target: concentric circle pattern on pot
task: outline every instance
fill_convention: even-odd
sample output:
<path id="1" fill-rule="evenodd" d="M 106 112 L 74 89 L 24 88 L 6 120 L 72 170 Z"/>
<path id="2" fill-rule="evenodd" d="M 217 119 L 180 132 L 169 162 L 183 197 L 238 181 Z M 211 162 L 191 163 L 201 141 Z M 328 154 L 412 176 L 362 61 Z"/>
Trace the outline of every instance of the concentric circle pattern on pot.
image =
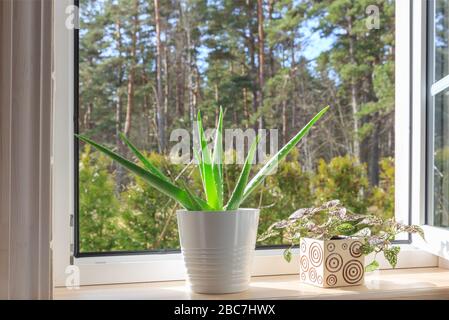
<path id="1" fill-rule="evenodd" d="M 321 287 L 338 287 L 363 284 L 364 275 L 364 257 L 361 251 L 361 242 L 356 239 L 347 238 L 327 240 L 322 240 L 307 238 L 302 238 L 301 241 L 299 253 L 300 278 L 301 282 Z"/>

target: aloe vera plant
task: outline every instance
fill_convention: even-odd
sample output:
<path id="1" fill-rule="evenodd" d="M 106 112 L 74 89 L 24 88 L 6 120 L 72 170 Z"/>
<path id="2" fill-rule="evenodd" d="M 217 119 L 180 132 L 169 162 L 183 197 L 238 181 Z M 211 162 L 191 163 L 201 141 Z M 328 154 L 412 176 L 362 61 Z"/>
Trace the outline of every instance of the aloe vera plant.
<path id="1" fill-rule="evenodd" d="M 200 173 L 206 199 L 200 198 L 184 184 L 180 187 L 169 179 L 165 174 L 156 167 L 122 134 L 120 136 L 123 141 L 138 159 L 142 166 L 128 160 L 106 147 L 97 143 L 82 135 L 75 135 L 82 141 L 91 145 L 136 175 L 142 178 L 159 191 L 174 199 L 188 211 L 226 211 L 237 210 L 245 199 L 262 183 L 265 178 L 276 166 L 298 143 L 304 135 L 308 132 L 315 122 L 319 120 L 329 108 L 328 105 L 317 114 L 284 146 L 271 158 L 265 164 L 253 178 L 249 180 L 252 164 L 259 141 L 259 136 L 254 140 L 246 157 L 241 174 L 229 199 L 225 205 L 223 194 L 223 150 L 222 145 L 223 123 L 223 112 L 221 108 L 213 144 L 213 151 L 208 148 L 203 126 L 200 111 L 197 118 L 199 141 L 199 150 L 194 149 L 194 153 Z"/>

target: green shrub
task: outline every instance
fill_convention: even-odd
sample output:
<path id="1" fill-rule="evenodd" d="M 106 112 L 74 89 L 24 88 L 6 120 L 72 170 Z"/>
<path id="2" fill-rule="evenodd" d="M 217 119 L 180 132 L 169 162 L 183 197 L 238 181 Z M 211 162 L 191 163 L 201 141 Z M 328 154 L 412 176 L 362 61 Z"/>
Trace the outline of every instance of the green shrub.
<path id="1" fill-rule="evenodd" d="M 115 173 L 111 161 L 97 152 L 92 152 L 87 145 L 80 156 L 80 239 L 81 251 L 152 250 L 174 249 L 179 247 L 176 217 L 176 211 L 179 207 L 173 200 L 150 187 L 142 179 L 131 176 L 126 176 L 124 190 L 119 195 L 115 195 Z M 394 208 L 394 158 L 385 158 L 380 162 L 381 172 L 379 187 L 370 187 L 367 179 L 366 166 L 350 156 L 333 158 L 328 162 L 320 160 L 315 171 L 304 172 L 298 160 L 298 154 L 294 153 L 285 161 L 280 163 L 275 174 L 268 176 L 263 185 L 246 199 L 241 207 L 261 207 L 259 229 L 262 233 L 274 222 L 285 218 L 299 208 L 312 206 L 333 199 L 338 199 L 354 212 L 363 213 L 369 212 L 387 218 L 393 216 Z M 175 179 L 181 172 L 184 165 L 172 164 L 166 157 L 153 153 L 146 156 L 170 178 Z M 241 165 L 232 164 L 224 166 L 224 192 L 227 196 L 233 189 L 241 169 Z M 182 180 L 201 196 L 202 184 L 198 171 L 192 165 L 182 173 L 178 181 Z M 281 234 L 259 243 L 261 245 L 277 245 L 286 243 L 285 235 Z"/>
<path id="2" fill-rule="evenodd" d="M 339 199 L 345 206 L 354 212 L 359 213 L 365 213 L 368 207 L 367 198 L 369 184 L 368 182 L 366 165 L 359 162 L 355 157 L 348 156 L 342 157 L 335 157 L 327 164 L 322 158 L 318 164 L 317 171 L 312 179 L 312 189 L 316 205 L 335 199 Z"/>
<path id="3" fill-rule="evenodd" d="M 119 202 L 115 194 L 115 186 L 114 175 L 111 175 L 109 171 L 112 166 L 112 161 L 97 152 L 91 152 L 90 147 L 86 146 L 80 155 L 79 170 L 79 207 L 80 251 L 83 252 L 108 251 L 116 248 L 117 232 L 117 220 L 119 209 Z"/>
<path id="4" fill-rule="evenodd" d="M 395 181 L 394 158 L 385 158 L 380 161 L 380 179 L 379 186 L 373 188 L 371 194 L 369 201 L 369 212 L 385 219 L 390 218 L 394 216 L 395 202 L 395 197 L 394 199 L 395 191 Z"/>
<path id="5" fill-rule="evenodd" d="M 179 207 L 176 202 L 147 184 L 143 179 L 137 177 L 133 177 L 131 182 L 121 196 L 121 202 L 122 214 L 120 220 L 120 229 L 121 235 L 120 247 L 127 250 L 157 250 L 167 248 L 178 248 L 179 246 L 176 215 L 176 211 Z M 171 163 L 168 158 L 155 153 L 147 154 L 148 159 L 159 168 L 163 168 L 164 173 L 174 180 L 185 166 Z M 187 183 L 192 186 L 197 190 L 202 190 L 199 174 L 193 167 L 189 167 L 182 175 L 179 179 Z"/>
<path id="6" fill-rule="evenodd" d="M 300 207 L 306 207 L 312 204 L 312 199 L 310 185 L 310 174 L 303 171 L 301 166 L 298 161 L 286 161 L 279 165 L 276 174 L 268 177 L 264 186 L 258 193 L 263 195 L 260 217 L 259 230 L 266 230 L 273 222 L 284 218 Z M 282 232 L 280 236 L 261 243 L 263 245 L 284 244 Z M 258 203 L 254 203 L 254 206 L 258 207 Z"/>

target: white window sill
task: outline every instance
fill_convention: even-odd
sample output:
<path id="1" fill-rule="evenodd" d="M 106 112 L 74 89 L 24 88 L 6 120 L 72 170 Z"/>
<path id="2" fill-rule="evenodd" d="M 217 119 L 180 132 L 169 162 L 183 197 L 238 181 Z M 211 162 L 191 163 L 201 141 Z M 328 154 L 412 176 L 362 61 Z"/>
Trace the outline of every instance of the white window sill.
<path id="1" fill-rule="evenodd" d="M 185 276 L 184 262 L 180 253 L 172 253 L 174 254 L 140 255 L 93 257 L 77 258 L 74 262 L 79 269 L 79 277 L 81 285 L 93 285 L 148 282 L 184 280 Z M 293 252 L 294 255 L 291 263 L 287 263 L 283 257 L 283 249 L 272 249 L 268 250 L 256 250 L 252 276 L 292 275 L 299 272 L 299 264 L 297 261 L 298 256 L 295 249 Z M 411 245 L 403 244 L 399 255 L 397 269 L 407 268 L 428 267 L 434 267 L 438 266 L 438 258 L 434 255 L 419 249 Z M 391 268 L 387 261 L 384 259 L 383 254 L 379 254 L 377 258 L 381 269 L 387 269 Z M 65 280 L 67 275 L 60 279 L 56 279 L 55 284 L 56 288 L 65 286 Z M 365 264 L 369 264 L 372 260 L 374 256 L 370 255 L 365 258 Z"/>
<path id="2" fill-rule="evenodd" d="M 180 281 L 90 286 L 85 286 L 78 289 L 55 288 L 54 293 L 54 299 L 111 299 L 115 300 L 138 299 L 159 299 L 182 300 L 211 299 L 223 300 L 228 299 L 449 299 L 449 270 L 440 268 L 413 268 L 409 269 L 381 270 L 366 274 L 364 285 L 331 289 L 319 288 L 299 283 L 299 275 L 267 276 L 253 277 L 249 290 L 241 293 L 222 295 L 208 295 L 191 293 L 185 282 Z"/>

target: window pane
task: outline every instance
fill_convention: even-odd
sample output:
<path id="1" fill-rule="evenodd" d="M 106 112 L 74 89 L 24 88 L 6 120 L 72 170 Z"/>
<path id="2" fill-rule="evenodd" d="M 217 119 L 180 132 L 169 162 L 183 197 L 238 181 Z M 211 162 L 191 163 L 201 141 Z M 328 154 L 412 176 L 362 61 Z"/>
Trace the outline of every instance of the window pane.
<path id="1" fill-rule="evenodd" d="M 449 227 L 449 90 L 447 90 L 437 95 L 434 100 L 435 109 L 434 116 L 434 167 L 433 171 L 434 185 L 434 193 L 433 202 L 434 212 L 433 221 L 430 219 L 432 225 L 444 227 Z"/>
<path id="2" fill-rule="evenodd" d="M 435 45 L 435 81 L 437 81 L 449 74 L 449 6 L 449 2 L 446 0 L 436 0 L 435 7 L 434 39 Z"/>
<path id="3" fill-rule="evenodd" d="M 153 1 L 143 0 L 80 0 L 79 65 L 79 103 L 78 124 L 81 133 L 116 150 L 129 159 L 136 160 L 132 153 L 119 141 L 118 132 L 124 132 L 137 147 L 146 151 L 149 159 L 173 180 L 178 176 L 201 197 L 203 193 L 198 171 L 173 163 L 168 156 L 177 142 L 169 139 L 174 130 L 185 129 L 191 134 L 193 116 L 199 109 L 203 113 L 205 126 L 213 129 L 219 105 L 225 108 L 224 128 L 238 128 L 245 130 L 257 127 L 261 118 L 264 129 L 278 129 L 279 148 L 305 125 L 309 119 L 326 105 L 331 104 L 331 109 L 301 142 L 298 148 L 259 189 L 250 196 L 242 206 L 261 208 L 259 233 L 265 231 L 274 221 L 288 217 L 296 209 L 312 206 L 328 200 L 339 199 L 352 211 L 390 217 L 394 216 L 394 71 L 395 9 L 393 0 L 375 1 L 375 7 L 365 0 L 343 1 L 308 1 L 304 0 L 262 1 L 263 19 L 258 19 L 258 1 L 190 0 Z M 81 253 L 89 252 L 135 250 L 171 250 L 179 247 L 176 218 L 176 203 L 155 190 L 91 148 L 79 143 L 79 249 Z M 225 165 L 225 195 L 229 197 L 241 168 L 240 164 Z M 259 245 L 278 245 L 286 242 L 281 235 Z"/>

